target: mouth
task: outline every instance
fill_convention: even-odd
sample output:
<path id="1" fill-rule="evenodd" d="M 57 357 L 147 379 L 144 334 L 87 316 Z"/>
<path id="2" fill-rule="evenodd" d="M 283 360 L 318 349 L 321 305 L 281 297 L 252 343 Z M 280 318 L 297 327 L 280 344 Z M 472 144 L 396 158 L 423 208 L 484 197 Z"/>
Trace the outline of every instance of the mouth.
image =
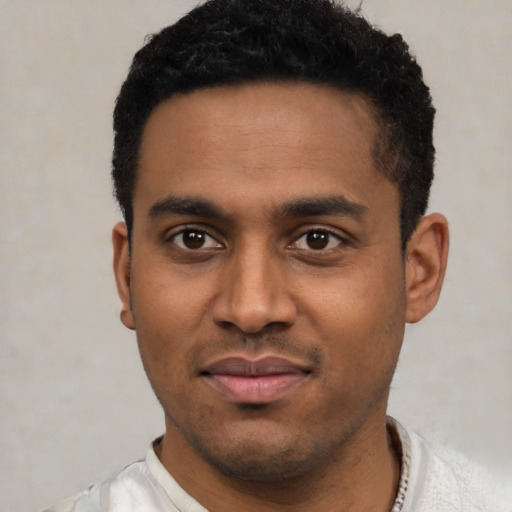
<path id="1" fill-rule="evenodd" d="M 311 374 L 311 370 L 306 367 L 284 358 L 271 356 L 256 360 L 252 360 L 241 357 L 232 357 L 219 360 L 207 366 L 200 374 L 210 386 L 230 401 L 240 404 L 264 404 L 274 402 L 302 383 Z"/>

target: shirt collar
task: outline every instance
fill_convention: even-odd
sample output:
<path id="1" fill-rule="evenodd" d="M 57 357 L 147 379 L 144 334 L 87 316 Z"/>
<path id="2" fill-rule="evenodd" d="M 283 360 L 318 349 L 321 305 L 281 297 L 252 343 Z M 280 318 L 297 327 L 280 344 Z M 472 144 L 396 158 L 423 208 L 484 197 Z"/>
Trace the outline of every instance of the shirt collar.
<path id="1" fill-rule="evenodd" d="M 396 499 L 390 512 L 398 512 L 402 511 L 409 483 L 411 467 L 411 440 L 405 428 L 393 418 L 388 416 L 387 419 L 387 428 L 394 448 L 400 463 L 400 477 Z"/>

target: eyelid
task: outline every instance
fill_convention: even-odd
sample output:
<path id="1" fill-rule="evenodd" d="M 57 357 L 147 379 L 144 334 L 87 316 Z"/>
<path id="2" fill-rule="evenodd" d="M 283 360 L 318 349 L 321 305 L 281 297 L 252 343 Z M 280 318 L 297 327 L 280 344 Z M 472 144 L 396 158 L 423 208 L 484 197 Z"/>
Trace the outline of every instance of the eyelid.
<path id="1" fill-rule="evenodd" d="M 166 232 L 164 239 L 164 243 L 172 243 L 178 236 L 183 234 L 188 231 L 195 231 L 203 233 L 216 242 L 217 247 L 223 247 L 225 246 L 223 242 L 219 241 L 219 236 L 212 233 L 210 229 L 200 224 L 195 224 L 191 224 L 181 225 L 174 228 Z M 194 249 L 185 248 L 181 247 L 175 243 L 177 247 L 184 250 L 193 252 Z M 202 248 L 204 249 L 213 249 L 213 246 L 208 248 Z M 197 249 L 196 251 L 200 251 L 202 249 Z"/>
<path id="2" fill-rule="evenodd" d="M 350 236 L 332 228 L 324 226 L 318 225 L 314 225 L 306 228 L 302 228 L 299 234 L 295 237 L 290 245 L 292 246 L 296 244 L 302 238 L 313 232 L 322 232 L 327 234 L 335 238 L 340 242 L 337 245 L 345 246 L 349 246 L 353 244 Z M 307 249 L 297 249 L 299 250 L 310 251 L 314 252 L 319 253 L 335 249 L 331 247 L 332 248 L 318 249 L 309 248 Z"/>

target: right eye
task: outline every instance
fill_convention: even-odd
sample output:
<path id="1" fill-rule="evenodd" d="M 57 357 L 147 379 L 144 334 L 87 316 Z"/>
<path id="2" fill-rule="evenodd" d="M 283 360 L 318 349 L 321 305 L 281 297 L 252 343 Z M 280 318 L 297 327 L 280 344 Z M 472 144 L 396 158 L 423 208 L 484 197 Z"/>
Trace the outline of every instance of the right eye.
<path id="1" fill-rule="evenodd" d="M 188 228 L 182 230 L 175 234 L 170 238 L 170 242 L 176 245 L 181 249 L 189 251 L 206 250 L 210 249 L 221 248 L 221 244 L 206 232 L 203 230 L 192 228 Z"/>

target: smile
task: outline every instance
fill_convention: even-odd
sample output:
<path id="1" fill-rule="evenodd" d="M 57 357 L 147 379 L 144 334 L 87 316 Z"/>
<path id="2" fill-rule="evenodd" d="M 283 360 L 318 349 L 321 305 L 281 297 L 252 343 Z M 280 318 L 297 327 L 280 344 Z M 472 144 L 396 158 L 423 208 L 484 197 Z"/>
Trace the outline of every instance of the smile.
<path id="1" fill-rule="evenodd" d="M 229 400 L 239 404 L 263 404 L 272 402 L 281 398 L 289 391 L 301 383 L 307 378 L 311 371 L 286 359 L 278 357 L 268 357 L 255 361 L 251 361 L 242 357 L 231 357 L 216 362 L 208 366 L 201 374 L 205 381 Z"/>

